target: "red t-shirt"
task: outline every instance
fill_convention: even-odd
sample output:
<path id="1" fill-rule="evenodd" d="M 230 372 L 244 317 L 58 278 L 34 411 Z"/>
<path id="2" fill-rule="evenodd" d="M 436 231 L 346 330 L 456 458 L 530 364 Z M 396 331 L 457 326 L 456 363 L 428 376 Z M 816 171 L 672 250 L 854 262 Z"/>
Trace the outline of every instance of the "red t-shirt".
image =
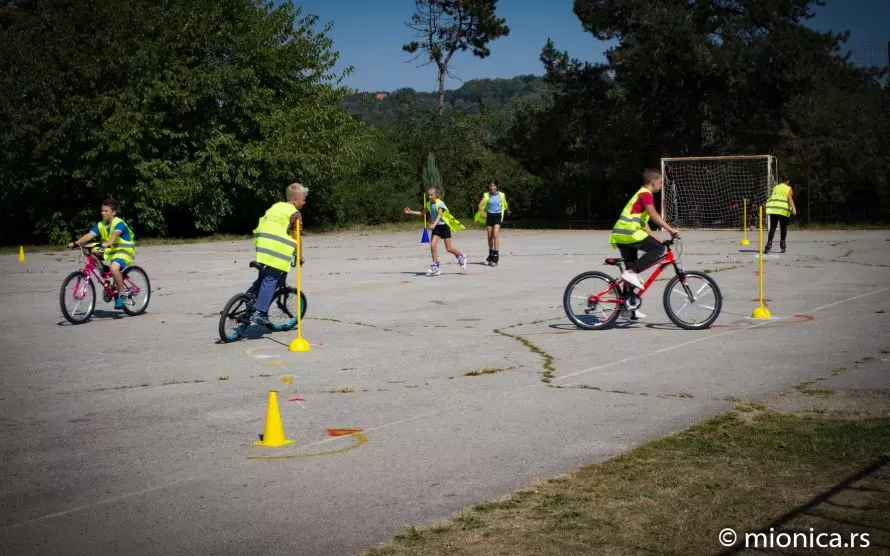
<path id="1" fill-rule="evenodd" d="M 648 211 L 646 207 L 654 205 L 654 199 L 653 194 L 647 191 L 641 193 L 638 197 L 631 210 L 631 214 L 638 214 L 643 213 Z"/>

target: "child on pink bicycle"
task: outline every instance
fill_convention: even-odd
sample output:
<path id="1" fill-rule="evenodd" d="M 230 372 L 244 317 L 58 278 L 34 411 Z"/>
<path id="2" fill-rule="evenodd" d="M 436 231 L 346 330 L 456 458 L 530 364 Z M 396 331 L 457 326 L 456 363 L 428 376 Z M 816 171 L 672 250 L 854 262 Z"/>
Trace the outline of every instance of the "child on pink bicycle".
<path id="1" fill-rule="evenodd" d="M 90 231 L 75 242 L 69 243 L 68 247 L 83 246 L 97 236 L 101 239 L 100 247 L 105 249 L 104 255 L 93 248 L 92 255 L 98 263 L 102 263 L 103 259 L 109 261 L 117 292 L 114 305 L 115 309 L 122 309 L 128 292 L 125 287 L 122 272 L 126 267 L 132 265 L 135 257 L 135 251 L 134 234 L 127 224 L 117 216 L 118 202 L 110 197 L 101 203 L 101 213 L 102 221 L 98 222 Z"/>

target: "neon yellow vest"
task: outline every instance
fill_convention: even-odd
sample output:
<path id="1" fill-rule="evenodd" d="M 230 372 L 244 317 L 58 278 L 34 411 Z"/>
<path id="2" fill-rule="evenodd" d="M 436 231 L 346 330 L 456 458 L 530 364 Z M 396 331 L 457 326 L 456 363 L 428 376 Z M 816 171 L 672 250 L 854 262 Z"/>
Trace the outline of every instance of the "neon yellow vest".
<path id="1" fill-rule="evenodd" d="M 619 244 L 628 244 L 637 243 L 646 239 L 649 235 L 644 228 L 647 224 L 649 219 L 649 213 L 645 210 L 641 213 L 636 214 L 632 213 L 632 208 L 638 199 L 641 193 L 650 192 L 645 187 L 637 191 L 624 208 L 618 220 L 614 226 L 610 238 L 610 244 L 614 247 Z"/>
<path id="2" fill-rule="evenodd" d="M 260 218 L 257 228 L 253 231 L 254 243 L 256 251 L 256 262 L 286 272 L 290 269 L 291 258 L 295 256 L 297 242 L 289 236 L 287 232 L 291 217 L 297 210 L 292 204 L 284 202 L 278 202 L 268 209 L 264 216 Z"/>
<path id="3" fill-rule="evenodd" d="M 465 230 L 465 227 L 453 217 L 444 202 L 440 200 L 435 201 L 436 214 L 439 208 L 445 209 L 440 222 L 444 222 L 453 231 Z M 430 214 L 432 219 L 434 220 L 436 216 L 432 216 L 431 204 L 428 200 L 424 205 L 426 211 Z"/>
<path id="4" fill-rule="evenodd" d="M 105 251 L 104 256 L 105 260 L 110 262 L 115 259 L 121 259 L 127 266 L 131 265 L 135 256 L 135 251 L 134 234 L 130 228 L 123 220 L 118 217 L 114 217 L 110 225 L 106 225 L 104 221 L 99 222 L 98 227 L 100 234 L 101 242 L 107 242 L 116 227 L 119 223 L 123 223 L 129 233 L 130 241 L 123 240 L 122 235 L 118 237 L 112 246 Z"/>
<path id="5" fill-rule="evenodd" d="M 503 222 L 505 214 L 508 210 L 508 205 L 505 194 L 499 191 L 498 193 L 501 197 L 502 201 L 501 220 Z M 489 191 L 484 193 L 483 201 L 486 206 L 486 213 L 487 211 L 487 206 L 490 195 Z M 485 220 L 483 216 L 482 221 Z"/>
<path id="6" fill-rule="evenodd" d="M 790 204 L 788 200 L 788 195 L 792 188 L 785 183 L 778 183 L 773 189 L 771 196 L 767 201 L 766 206 L 766 213 L 788 217 L 791 215 Z"/>

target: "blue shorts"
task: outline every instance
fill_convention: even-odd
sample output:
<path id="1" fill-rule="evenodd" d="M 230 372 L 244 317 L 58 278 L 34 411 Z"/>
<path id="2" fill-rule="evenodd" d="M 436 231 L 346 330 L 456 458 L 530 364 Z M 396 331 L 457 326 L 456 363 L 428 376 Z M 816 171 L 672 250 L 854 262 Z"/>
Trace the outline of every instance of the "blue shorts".
<path id="1" fill-rule="evenodd" d="M 123 260 L 119 258 L 115 258 L 110 262 L 113 263 L 117 262 L 120 266 L 121 271 L 122 271 L 127 267 L 127 263 L 123 261 Z"/>

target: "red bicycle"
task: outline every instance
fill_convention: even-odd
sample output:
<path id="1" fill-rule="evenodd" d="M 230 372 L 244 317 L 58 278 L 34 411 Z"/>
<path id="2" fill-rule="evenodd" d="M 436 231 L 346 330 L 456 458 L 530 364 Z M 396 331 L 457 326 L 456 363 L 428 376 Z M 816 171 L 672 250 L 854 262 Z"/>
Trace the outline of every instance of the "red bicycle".
<path id="1" fill-rule="evenodd" d="M 567 316 L 579 328 L 591 330 L 608 329 L 614 326 L 622 310 L 634 311 L 641 306 L 643 296 L 664 269 L 672 265 L 677 275 L 668 281 L 663 294 L 663 305 L 668 318 L 679 327 L 689 330 L 709 328 L 718 317 L 722 307 L 722 295 L 715 281 L 704 272 L 683 270 L 679 257 L 682 247 L 678 237 L 661 242 L 666 248 L 665 254 L 647 268 L 658 265 L 641 290 L 634 292 L 633 286 L 620 279 L 598 271 L 589 271 L 578 275 L 570 281 L 564 293 L 563 303 Z M 624 271 L 624 258 L 606 258 L 604 264 L 617 266 L 620 272 Z M 672 248 L 676 244 L 677 253 Z"/>
<path id="2" fill-rule="evenodd" d="M 102 285 L 103 300 L 110 303 L 117 294 L 110 267 L 103 262 L 99 268 L 93 255 L 101 256 L 102 250 L 94 250 L 93 245 L 81 247 L 76 246 L 71 249 L 81 249 L 85 262 L 81 270 L 73 271 L 64 279 L 60 293 L 60 305 L 64 317 L 73 324 L 80 324 L 90 319 L 96 307 L 96 290 L 93 279 Z M 126 291 L 122 310 L 127 314 L 133 316 L 143 313 L 147 308 L 150 298 L 150 283 L 146 272 L 138 266 L 128 266 L 122 273 Z"/>

